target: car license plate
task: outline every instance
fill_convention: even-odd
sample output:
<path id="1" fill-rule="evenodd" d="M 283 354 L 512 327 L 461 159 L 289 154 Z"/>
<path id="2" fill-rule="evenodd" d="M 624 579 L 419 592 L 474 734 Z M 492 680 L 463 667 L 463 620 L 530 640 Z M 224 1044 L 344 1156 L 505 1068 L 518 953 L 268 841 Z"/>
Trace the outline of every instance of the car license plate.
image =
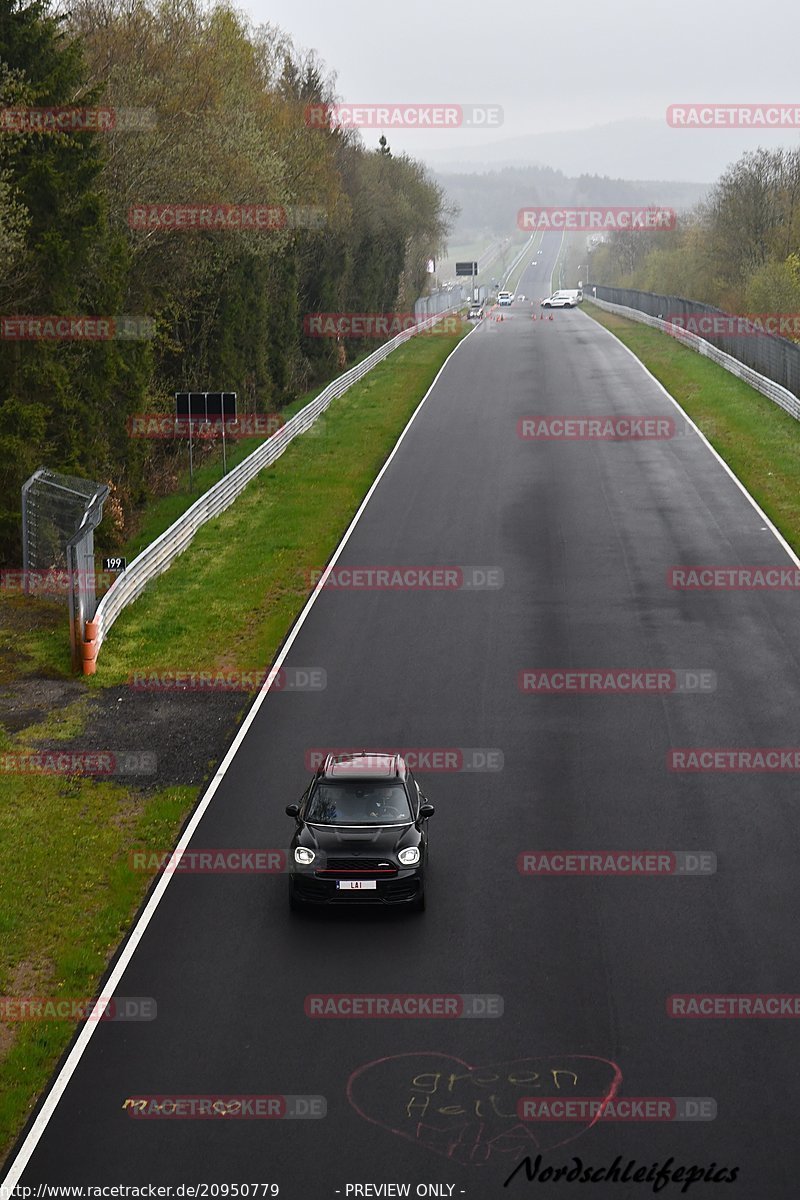
<path id="1" fill-rule="evenodd" d="M 340 890 L 377 890 L 377 880 L 337 880 L 337 888 Z"/>

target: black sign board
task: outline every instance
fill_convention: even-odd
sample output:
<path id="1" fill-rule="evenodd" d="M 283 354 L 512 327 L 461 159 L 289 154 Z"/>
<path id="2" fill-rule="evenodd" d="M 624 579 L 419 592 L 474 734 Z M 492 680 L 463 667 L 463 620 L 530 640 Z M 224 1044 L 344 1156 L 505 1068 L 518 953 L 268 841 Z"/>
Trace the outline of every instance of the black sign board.
<path id="1" fill-rule="evenodd" d="M 477 262 L 456 262 L 456 276 L 463 276 L 465 275 L 470 276 L 478 273 L 478 266 Z"/>
<path id="2" fill-rule="evenodd" d="M 115 557 L 104 557 L 102 561 L 102 567 L 103 571 L 124 571 L 127 566 L 127 558 L 117 556 Z"/>
<path id="3" fill-rule="evenodd" d="M 180 392 L 175 394 L 176 404 L 176 417 L 188 417 L 200 421 L 219 421 L 223 418 L 227 421 L 235 419 L 237 394 L 230 392 Z"/>

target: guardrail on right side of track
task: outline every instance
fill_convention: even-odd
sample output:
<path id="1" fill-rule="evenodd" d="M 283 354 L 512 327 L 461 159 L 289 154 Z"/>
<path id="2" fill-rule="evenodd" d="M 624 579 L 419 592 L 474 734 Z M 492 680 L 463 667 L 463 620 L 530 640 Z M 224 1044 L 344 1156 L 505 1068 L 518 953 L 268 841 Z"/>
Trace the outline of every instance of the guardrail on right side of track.
<path id="1" fill-rule="evenodd" d="M 585 298 L 603 309 L 668 333 L 678 341 L 713 361 L 767 397 L 795 419 L 800 421 L 800 400 L 795 393 L 702 337 L 671 322 L 650 314 L 640 309 L 609 301 L 593 295 L 593 285 L 584 289 Z M 800 348 L 788 342 L 789 352 L 793 347 L 800 358 Z M 774 339 L 781 343 L 785 339 Z M 703 310 L 707 310 L 707 306 L 702 306 Z"/>
<path id="2" fill-rule="evenodd" d="M 223 478 L 204 493 L 166 530 L 140 553 L 114 582 L 97 607 L 93 621 L 88 621 L 85 636 L 90 635 L 93 654 L 84 657 L 84 673 L 93 673 L 97 651 L 120 613 L 139 596 L 148 583 L 166 570 L 178 555 L 186 549 L 201 526 L 227 509 L 256 475 L 279 458 L 294 438 L 308 430 L 332 402 L 365 376 L 377 364 L 416 334 L 437 324 L 447 313 L 443 312 L 426 318 L 392 338 L 357 365 L 341 375 Z"/>

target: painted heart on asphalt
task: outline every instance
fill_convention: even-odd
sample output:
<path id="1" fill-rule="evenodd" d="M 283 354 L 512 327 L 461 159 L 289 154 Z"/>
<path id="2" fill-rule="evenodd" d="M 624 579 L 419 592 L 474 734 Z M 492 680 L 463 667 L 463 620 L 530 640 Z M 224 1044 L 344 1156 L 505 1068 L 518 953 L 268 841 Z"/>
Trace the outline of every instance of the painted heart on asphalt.
<path id="1" fill-rule="evenodd" d="M 362 1118 L 392 1133 L 465 1165 L 514 1164 L 525 1155 L 550 1150 L 573 1141 L 600 1119 L 599 1114 L 581 1121 L 558 1122 L 522 1120 L 517 1114 L 517 1102 L 524 1097 L 589 1097 L 607 1101 L 615 1096 L 623 1079 L 619 1068 L 613 1061 L 586 1055 L 534 1057 L 476 1067 L 453 1055 L 435 1052 L 417 1052 L 377 1059 L 356 1069 L 347 1081 L 348 1100 Z"/>

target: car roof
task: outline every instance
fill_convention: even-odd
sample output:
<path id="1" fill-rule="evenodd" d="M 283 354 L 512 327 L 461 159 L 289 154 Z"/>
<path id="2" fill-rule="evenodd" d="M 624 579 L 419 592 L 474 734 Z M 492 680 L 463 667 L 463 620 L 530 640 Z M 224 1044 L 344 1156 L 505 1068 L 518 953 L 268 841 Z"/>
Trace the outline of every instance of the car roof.
<path id="1" fill-rule="evenodd" d="M 358 752 L 337 755 L 329 754 L 317 772 L 319 776 L 332 779 L 365 778 L 385 779 L 390 778 L 405 778 L 407 773 L 405 762 L 401 755 L 388 752 L 363 750 Z"/>

